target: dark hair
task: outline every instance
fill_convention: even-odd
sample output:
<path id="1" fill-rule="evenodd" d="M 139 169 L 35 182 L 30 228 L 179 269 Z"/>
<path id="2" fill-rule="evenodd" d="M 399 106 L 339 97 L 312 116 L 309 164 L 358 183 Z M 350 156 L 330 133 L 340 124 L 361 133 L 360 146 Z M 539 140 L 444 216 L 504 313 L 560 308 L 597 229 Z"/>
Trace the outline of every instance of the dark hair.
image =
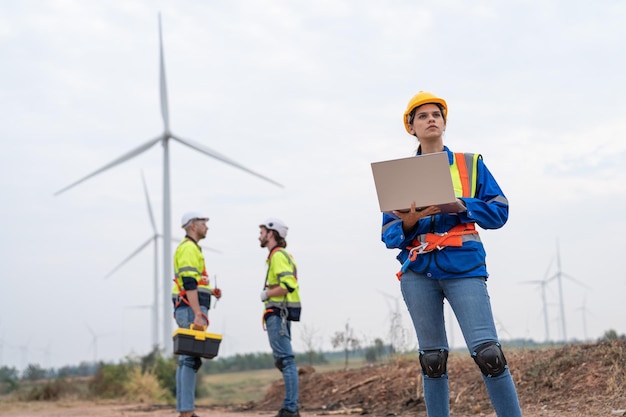
<path id="1" fill-rule="evenodd" d="M 277 243 L 278 246 L 285 248 L 287 247 L 287 243 L 285 239 L 286 238 L 281 237 L 279 233 L 276 230 L 272 229 L 268 229 L 273 235 L 274 238 Z"/>
<path id="2" fill-rule="evenodd" d="M 282 248 L 286 248 L 287 246 L 287 242 L 283 236 L 279 235 L 277 231 L 273 229 L 268 229 L 267 227 L 263 226 L 263 227 L 273 234 L 271 235 L 274 236 L 274 240 L 276 241 L 276 244 Z"/>

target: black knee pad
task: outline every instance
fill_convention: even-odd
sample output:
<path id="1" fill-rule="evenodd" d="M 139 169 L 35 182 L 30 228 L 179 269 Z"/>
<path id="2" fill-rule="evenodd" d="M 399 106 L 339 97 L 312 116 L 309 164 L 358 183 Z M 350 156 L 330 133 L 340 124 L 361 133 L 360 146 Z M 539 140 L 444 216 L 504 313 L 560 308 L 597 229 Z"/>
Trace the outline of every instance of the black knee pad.
<path id="1" fill-rule="evenodd" d="M 200 357 L 194 357 L 194 365 L 193 363 L 192 369 L 196 372 L 199 370 L 202 365 L 202 361 Z"/>
<path id="2" fill-rule="evenodd" d="M 283 368 L 285 367 L 283 362 L 283 358 L 277 358 L 279 359 L 275 359 L 275 365 L 277 369 L 281 372 L 283 372 Z"/>
<path id="3" fill-rule="evenodd" d="M 437 350 L 432 350 L 420 351 L 419 361 L 424 374 L 432 378 L 439 378 L 446 374 L 447 370 L 447 365 L 448 351 L 444 349 Z"/>
<path id="4" fill-rule="evenodd" d="M 507 369 L 507 362 L 500 344 L 496 342 L 487 342 L 477 347 L 472 354 L 474 360 L 480 369 L 482 373 L 488 377 L 494 377 L 502 374 Z"/>

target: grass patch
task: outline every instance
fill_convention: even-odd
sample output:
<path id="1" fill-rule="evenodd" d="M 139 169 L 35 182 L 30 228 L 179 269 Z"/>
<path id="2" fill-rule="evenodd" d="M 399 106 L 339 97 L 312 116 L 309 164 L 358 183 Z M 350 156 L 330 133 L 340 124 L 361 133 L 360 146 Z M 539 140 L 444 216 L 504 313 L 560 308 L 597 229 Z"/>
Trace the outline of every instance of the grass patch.
<path id="1" fill-rule="evenodd" d="M 209 375 L 203 375 L 202 383 L 204 388 L 208 393 L 208 397 L 198 401 L 206 405 L 235 405 L 262 399 L 265 395 L 269 386 L 275 381 L 280 378 L 280 372 L 276 369 L 265 369 L 242 372 L 224 373 Z"/>
<path id="2" fill-rule="evenodd" d="M 202 376 L 202 391 L 208 393 L 207 397 L 196 400 L 202 405 L 217 406 L 226 406 L 244 404 L 251 401 L 259 401 L 264 398 L 271 384 L 283 378 L 277 368 L 239 372 L 211 374 Z M 327 372 L 340 370 L 344 369 L 344 360 L 333 360 L 328 363 L 314 366 L 316 372 Z M 348 364 L 348 369 L 352 369 L 364 367 L 366 362 L 362 359 L 351 359 Z M 307 364 L 297 364 L 299 368 Z"/>

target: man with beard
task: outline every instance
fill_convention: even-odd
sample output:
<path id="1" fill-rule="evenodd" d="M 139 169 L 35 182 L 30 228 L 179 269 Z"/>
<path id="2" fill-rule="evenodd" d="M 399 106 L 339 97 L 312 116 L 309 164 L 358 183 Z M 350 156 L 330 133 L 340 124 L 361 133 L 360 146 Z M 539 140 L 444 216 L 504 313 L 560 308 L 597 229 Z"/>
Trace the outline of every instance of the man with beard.
<path id="1" fill-rule="evenodd" d="M 279 219 L 271 218 L 259 225 L 260 229 L 259 241 L 261 247 L 268 249 L 269 253 L 266 263 L 268 267 L 263 289 L 260 297 L 265 306 L 263 318 L 276 366 L 282 373 L 285 387 L 285 396 L 282 407 L 275 417 L 299 417 L 298 404 L 299 389 L 298 384 L 298 375 L 291 343 L 291 321 L 299 321 L 300 317 L 301 307 L 297 277 L 297 268 L 292 256 L 285 249 L 287 245 L 286 239 L 288 227 Z"/>

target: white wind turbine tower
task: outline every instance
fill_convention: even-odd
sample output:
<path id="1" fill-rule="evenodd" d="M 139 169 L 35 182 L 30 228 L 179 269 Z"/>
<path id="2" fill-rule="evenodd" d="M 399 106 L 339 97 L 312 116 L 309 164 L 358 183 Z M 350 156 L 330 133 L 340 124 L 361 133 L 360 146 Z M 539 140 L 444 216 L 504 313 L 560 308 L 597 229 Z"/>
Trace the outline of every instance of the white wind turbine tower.
<path id="1" fill-rule="evenodd" d="M 174 134 L 170 130 L 166 80 L 164 63 L 161 18 L 159 13 L 158 19 L 159 27 L 159 41 L 160 99 L 161 113 L 164 125 L 164 129 L 162 133 L 90 174 L 58 191 L 53 195 L 58 195 L 93 177 L 142 153 L 159 142 L 163 147 L 163 231 L 164 235 L 163 244 L 163 280 L 162 303 L 163 311 L 167 311 L 171 303 L 171 295 L 165 290 L 173 273 L 171 245 L 171 215 L 169 157 L 169 141 L 173 140 L 204 154 L 255 176 L 277 186 L 282 187 L 278 182 L 249 169 L 229 158 L 201 144 Z M 170 339 L 172 332 L 172 321 L 163 317 L 162 346 L 166 353 L 172 353 L 172 344 Z"/>
<path id="2" fill-rule="evenodd" d="M 541 293 L 543 309 L 544 320 L 545 332 L 545 341 L 548 342 L 550 341 L 549 323 L 548 316 L 548 308 L 546 296 L 546 287 L 549 281 L 547 277 L 549 271 L 552 263 L 552 259 L 542 280 L 533 280 L 521 282 L 528 284 L 536 284 L 541 286 Z"/>
<path id="3" fill-rule="evenodd" d="M 577 311 L 582 311 L 582 320 L 583 328 L 584 340 L 586 343 L 589 339 L 588 340 L 587 323 L 587 313 L 589 312 L 587 308 L 586 307 L 586 294 L 583 299 L 583 301 L 582 306 L 577 309 Z"/>
<path id="4" fill-rule="evenodd" d="M 403 351 L 406 347 L 406 332 L 403 326 L 401 311 L 399 307 L 399 297 L 391 295 L 383 291 L 379 290 L 377 291 L 388 299 L 393 301 L 393 308 L 391 303 L 387 301 L 389 312 L 388 316 L 389 318 L 389 327 L 388 331 L 389 339 L 389 345 L 398 352 Z"/>
<path id="5" fill-rule="evenodd" d="M 94 364 L 97 364 L 98 352 L 98 339 L 99 335 L 95 333 L 91 327 L 86 324 L 85 325 L 91 334 L 92 335 L 92 339 L 90 345 L 91 348 L 92 346 L 94 358 L 93 361 Z"/>
<path id="6" fill-rule="evenodd" d="M 591 289 L 585 285 L 578 281 L 568 274 L 562 272 L 561 267 L 560 252 L 558 240 L 557 241 L 557 271 L 555 275 L 548 279 L 548 281 L 555 279 L 557 279 L 559 294 L 559 301 L 562 331 L 563 341 L 565 343 L 567 343 L 566 325 L 565 318 L 565 311 L 564 304 L 562 278 L 565 277 L 587 289 Z"/>
<path id="7" fill-rule="evenodd" d="M 159 311 L 158 307 L 159 297 L 159 286 L 158 257 L 158 240 L 163 237 L 157 230 L 147 186 L 142 171 L 142 183 L 150 221 L 152 228 L 153 234 L 142 244 L 107 274 L 104 278 L 106 279 L 111 276 L 123 266 L 151 244 L 153 244 L 154 260 L 153 306 L 147 306 L 151 309 L 152 317 L 152 335 L 153 343 L 151 347 L 158 346 L 158 327 Z M 220 251 L 201 245 L 202 248 L 213 252 L 220 253 Z M 179 240 L 172 238 L 172 242 L 179 242 Z M 138 306 L 141 308 L 146 308 L 146 306 Z M 165 310 L 162 317 L 165 317 Z M 167 291 L 167 287 L 162 290 Z"/>

